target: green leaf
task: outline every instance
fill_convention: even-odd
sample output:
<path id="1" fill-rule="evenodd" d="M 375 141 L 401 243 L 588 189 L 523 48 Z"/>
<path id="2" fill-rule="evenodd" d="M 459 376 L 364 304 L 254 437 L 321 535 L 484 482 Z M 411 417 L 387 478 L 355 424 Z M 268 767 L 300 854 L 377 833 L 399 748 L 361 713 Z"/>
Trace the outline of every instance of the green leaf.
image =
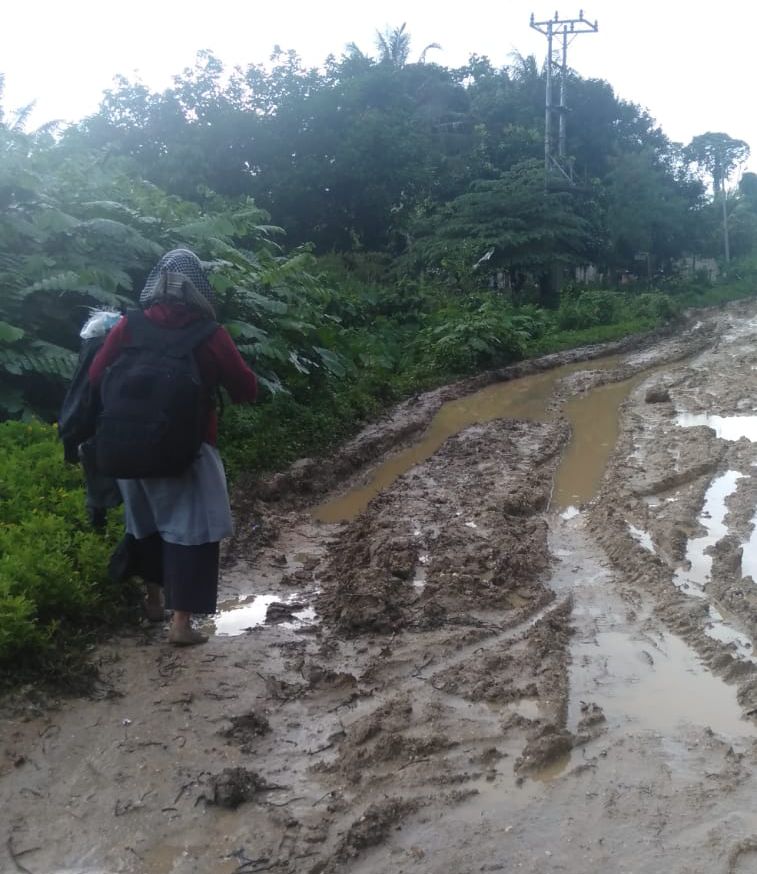
<path id="1" fill-rule="evenodd" d="M 239 289 L 244 295 L 245 299 L 249 301 L 253 306 L 264 311 L 279 314 L 285 314 L 288 310 L 288 306 L 285 302 L 265 296 L 255 291 L 248 289 L 241 288 Z"/>
<path id="2" fill-rule="evenodd" d="M 0 342 L 9 343 L 14 343 L 25 336 L 25 331 L 4 321 L 0 321 Z"/>
<path id="3" fill-rule="evenodd" d="M 314 347 L 314 350 L 321 359 L 325 368 L 334 375 L 340 377 L 346 375 L 346 368 L 344 364 L 344 358 L 331 350 L 321 347 Z"/>
<path id="4" fill-rule="evenodd" d="M 11 417 L 18 415 L 25 409 L 25 403 L 23 391 L 18 388 L 5 385 L 0 385 L 0 409 L 4 410 Z"/>
<path id="5" fill-rule="evenodd" d="M 274 395 L 280 393 L 285 394 L 289 394 L 289 392 L 284 386 L 275 374 L 269 374 L 268 376 L 258 373 L 257 377 L 259 384 L 269 391 Z"/>
<path id="6" fill-rule="evenodd" d="M 248 323 L 236 320 L 225 322 L 225 326 L 234 340 L 245 340 L 262 341 L 268 339 L 268 335 L 266 331 Z"/>
<path id="7" fill-rule="evenodd" d="M 300 373 L 307 374 L 311 373 L 305 358 L 301 358 L 296 351 L 292 350 L 289 354 L 289 360 Z"/>

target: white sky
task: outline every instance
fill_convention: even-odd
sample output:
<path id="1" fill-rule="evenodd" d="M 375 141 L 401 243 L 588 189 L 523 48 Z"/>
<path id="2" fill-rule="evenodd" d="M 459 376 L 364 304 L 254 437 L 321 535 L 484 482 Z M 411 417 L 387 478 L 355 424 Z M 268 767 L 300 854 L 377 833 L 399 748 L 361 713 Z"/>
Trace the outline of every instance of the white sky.
<path id="1" fill-rule="evenodd" d="M 427 58 L 449 66 L 463 65 L 471 53 L 489 56 L 496 66 L 507 64 L 513 51 L 545 57 L 546 38 L 528 27 L 531 11 L 540 21 L 558 12 L 564 17 L 575 17 L 582 5 L 587 18 L 599 20 L 599 33 L 579 36 L 569 49 L 569 63 L 583 76 L 607 79 L 619 96 L 646 107 L 671 139 L 684 142 L 705 131 L 721 131 L 748 142 L 755 153 L 749 167 L 757 171 L 757 112 L 750 99 L 753 80 L 754 26 L 757 22 L 757 5 L 750 0 L 568 0 L 467 0 L 453 4 L 446 0 L 382 0 L 376 4 L 341 0 L 123 0 L 3 0 L 0 36 L 0 71 L 6 78 L 4 106 L 7 111 L 36 100 L 33 126 L 54 118 L 74 120 L 96 109 L 103 89 L 110 87 L 114 75 L 138 76 L 151 88 L 164 88 L 175 74 L 192 64 L 197 49 L 210 49 L 228 65 L 266 62 L 275 43 L 297 50 L 307 65 L 319 65 L 329 53 L 340 55 L 347 42 L 354 41 L 368 54 L 375 53 L 375 30 L 406 24 L 412 38 L 411 61 L 430 42 L 439 42 L 444 50 L 430 52 Z"/>

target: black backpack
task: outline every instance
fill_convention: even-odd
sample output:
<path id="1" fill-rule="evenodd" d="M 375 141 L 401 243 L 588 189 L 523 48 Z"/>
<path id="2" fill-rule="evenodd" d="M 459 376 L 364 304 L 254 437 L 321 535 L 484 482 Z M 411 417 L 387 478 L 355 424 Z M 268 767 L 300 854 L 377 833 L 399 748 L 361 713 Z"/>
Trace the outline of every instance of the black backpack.
<path id="1" fill-rule="evenodd" d="M 63 443 L 64 460 L 71 463 L 79 463 L 78 453 L 79 445 L 90 439 L 95 434 L 99 404 L 98 392 L 91 387 L 88 376 L 88 370 L 97 352 L 106 339 L 106 334 L 82 341 L 77 364 L 61 407 L 58 423 L 58 434 Z"/>
<path id="2" fill-rule="evenodd" d="M 130 342 L 124 346 L 117 360 L 105 371 L 100 392 L 101 406 L 94 443 L 97 468 L 102 474 L 123 479 L 178 476 L 186 471 L 196 457 L 205 436 L 211 401 L 210 392 L 203 386 L 193 353 L 197 346 L 216 331 L 218 323 L 204 320 L 182 328 L 165 328 L 154 323 L 139 310 L 129 310 L 127 314 Z"/>

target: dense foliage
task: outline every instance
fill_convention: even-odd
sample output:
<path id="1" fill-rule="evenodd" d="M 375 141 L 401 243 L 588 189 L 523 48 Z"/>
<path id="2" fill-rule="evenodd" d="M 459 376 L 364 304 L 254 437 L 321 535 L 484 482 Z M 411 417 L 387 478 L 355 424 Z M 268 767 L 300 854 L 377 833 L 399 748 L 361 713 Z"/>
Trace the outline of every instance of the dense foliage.
<path id="1" fill-rule="evenodd" d="M 544 74 L 532 56 L 496 69 L 487 58 L 473 56 L 464 68 L 452 69 L 426 62 L 433 45 L 411 61 L 410 35 L 401 27 L 378 34 L 376 58 L 351 44 L 341 58 L 329 57 L 321 68 L 305 69 L 294 52 L 275 51 L 270 68 L 258 63 L 230 70 L 206 51 L 162 93 L 121 78 L 95 115 L 67 130 L 29 132 L 0 116 L 0 411 L 13 418 L 30 409 L 52 417 L 74 360 L 78 329 L 89 305 L 129 305 L 154 260 L 170 246 L 188 245 L 214 266 L 213 279 L 222 301 L 219 314 L 272 393 L 285 392 L 304 405 L 365 379 L 384 396 L 438 376 L 467 372 L 521 356 L 532 338 L 548 331 L 561 304 L 560 289 L 578 268 L 591 264 L 606 288 L 636 273 L 647 286 L 656 275 L 670 276 L 683 255 L 712 256 L 721 252 L 721 209 L 708 198 L 700 173 L 723 201 L 726 181 L 749 148 L 724 134 L 702 134 L 686 148 L 671 142 L 642 108 L 616 97 L 609 83 L 570 74 L 568 145 L 579 186 L 545 190 L 542 170 Z M 757 243 L 757 199 L 747 186 L 731 198 L 728 228 L 732 253 L 744 257 Z M 519 309 L 535 304 L 553 311 L 549 316 Z M 551 327 L 564 328 L 564 314 Z"/>
<path id="2" fill-rule="evenodd" d="M 104 536 L 93 532 L 85 515 L 80 469 L 62 463 L 55 428 L 39 423 L 6 422 L 0 429 L 0 686 L 10 678 L 31 677 L 41 670 L 65 680 L 76 676 L 71 643 L 87 644 L 90 632 L 101 631 L 126 615 L 133 596 L 129 587 L 111 585 L 106 574 L 108 557 L 121 532 L 121 516 L 114 513 Z"/>

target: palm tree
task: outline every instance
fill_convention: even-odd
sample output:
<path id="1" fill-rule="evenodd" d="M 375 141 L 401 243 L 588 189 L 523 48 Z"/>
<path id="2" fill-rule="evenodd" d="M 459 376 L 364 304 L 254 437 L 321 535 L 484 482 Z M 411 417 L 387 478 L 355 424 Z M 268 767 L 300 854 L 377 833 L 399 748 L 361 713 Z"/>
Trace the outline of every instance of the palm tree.
<path id="1" fill-rule="evenodd" d="M 387 28 L 382 32 L 377 30 L 376 45 L 379 51 L 379 59 L 381 63 L 388 64 L 398 69 L 404 67 L 408 62 L 411 40 L 410 35 L 406 30 L 406 23 L 403 23 L 399 28 Z M 430 43 L 422 50 L 418 63 L 425 63 L 427 52 L 432 49 L 442 49 L 438 43 Z"/>

